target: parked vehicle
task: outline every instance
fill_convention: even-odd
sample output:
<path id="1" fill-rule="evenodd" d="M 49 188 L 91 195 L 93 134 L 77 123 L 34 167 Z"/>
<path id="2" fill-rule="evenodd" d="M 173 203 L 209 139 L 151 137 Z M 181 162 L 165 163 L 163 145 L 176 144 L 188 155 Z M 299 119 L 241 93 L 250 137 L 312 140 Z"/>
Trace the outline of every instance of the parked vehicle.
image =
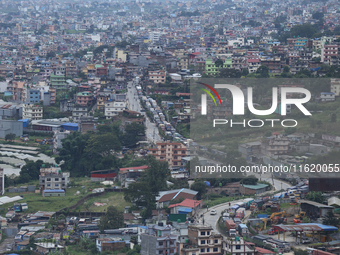
<path id="1" fill-rule="evenodd" d="M 249 230 L 247 226 L 244 224 L 239 224 L 238 227 L 238 231 L 241 236 L 247 236 L 249 234 Z"/>
<path id="2" fill-rule="evenodd" d="M 17 212 L 21 212 L 21 208 L 22 210 L 21 205 L 22 204 L 16 203 L 15 203 L 14 206 L 14 211 Z"/>
<path id="3" fill-rule="evenodd" d="M 229 236 L 236 236 L 236 225 L 233 220 L 227 220 L 225 223 L 229 233 Z"/>

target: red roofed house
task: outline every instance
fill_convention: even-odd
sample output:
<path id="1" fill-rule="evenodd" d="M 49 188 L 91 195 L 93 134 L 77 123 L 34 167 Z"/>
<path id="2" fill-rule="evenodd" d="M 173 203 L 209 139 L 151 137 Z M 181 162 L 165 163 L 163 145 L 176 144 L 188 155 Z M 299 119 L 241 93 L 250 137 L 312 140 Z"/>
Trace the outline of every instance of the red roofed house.
<path id="1" fill-rule="evenodd" d="M 107 170 L 103 170 L 91 171 L 91 182 L 103 181 L 108 180 L 113 180 L 117 175 L 117 174 L 114 169 L 111 169 Z"/>
<path id="2" fill-rule="evenodd" d="M 136 182 L 137 178 L 141 177 L 142 173 L 146 170 L 144 169 L 148 169 L 148 167 L 147 165 L 143 165 L 143 166 L 132 167 L 122 168 L 119 169 L 118 177 L 118 181 L 122 183 L 121 184 L 122 188 L 128 188 L 129 184 Z"/>
<path id="3" fill-rule="evenodd" d="M 177 214 L 179 213 L 179 209 L 192 209 L 196 211 L 197 209 L 201 208 L 202 204 L 202 200 L 198 200 L 186 199 L 179 203 L 170 205 L 168 208 L 171 208 L 171 214 Z"/>
<path id="4" fill-rule="evenodd" d="M 269 255 L 276 254 L 276 253 L 270 250 L 264 249 L 265 248 L 256 247 L 255 250 L 256 248 L 256 253 L 254 254 L 259 255 Z"/>
<path id="5" fill-rule="evenodd" d="M 156 205 L 157 209 L 162 208 L 164 208 L 164 206 L 169 206 L 171 200 L 172 201 L 173 200 L 182 198 L 187 199 L 191 199 L 191 200 L 195 199 L 198 192 L 193 190 L 182 188 L 184 189 L 171 190 L 167 191 L 163 191 L 159 192 L 159 194 L 156 198 Z"/>

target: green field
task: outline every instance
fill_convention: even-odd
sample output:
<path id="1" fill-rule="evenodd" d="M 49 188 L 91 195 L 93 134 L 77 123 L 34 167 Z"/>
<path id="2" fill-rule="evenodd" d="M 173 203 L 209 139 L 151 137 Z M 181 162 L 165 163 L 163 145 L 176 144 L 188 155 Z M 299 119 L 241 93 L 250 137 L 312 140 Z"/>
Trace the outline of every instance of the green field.
<path id="1" fill-rule="evenodd" d="M 34 213 L 38 211 L 57 211 L 65 207 L 71 206 L 75 204 L 82 198 L 92 193 L 89 189 L 100 188 L 106 187 L 98 182 L 90 182 L 89 178 L 77 178 L 75 181 L 76 186 L 67 189 L 65 197 L 43 197 L 42 194 L 38 193 L 27 192 L 23 193 L 5 193 L 6 196 L 12 197 L 20 195 L 24 198 L 18 202 L 22 203 L 26 202 L 28 204 L 28 208 L 27 213 Z M 97 212 L 101 212 L 105 210 L 110 205 L 119 207 L 117 209 L 123 210 L 125 206 L 131 205 L 123 200 L 123 193 L 118 193 L 108 192 L 102 197 L 98 197 L 89 199 L 89 201 L 85 201 L 85 205 L 80 206 L 74 210 L 79 211 L 92 211 L 92 209 Z M 108 203 L 106 206 L 94 206 L 94 202 Z M 11 207 L 15 203 L 8 203 L 3 206 L 3 208 Z M 76 195 L 77 190 L 81 193 Z M 23 184 L 19 186 L 24 186 L 28 184 Z"/>

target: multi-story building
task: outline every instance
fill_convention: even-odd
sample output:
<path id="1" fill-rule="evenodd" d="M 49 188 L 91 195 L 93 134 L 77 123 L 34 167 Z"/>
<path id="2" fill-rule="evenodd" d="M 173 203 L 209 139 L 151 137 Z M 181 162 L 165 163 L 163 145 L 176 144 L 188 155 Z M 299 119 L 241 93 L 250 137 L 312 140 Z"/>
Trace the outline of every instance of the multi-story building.
<path id="1" fill-rule="evenodd" d="M 104 113 L 106 118 L 109 119 L 113 117 L 118 115 L 118 114 L 123 112 L 126 108 L 126 102 L 125 102 L 107 101 L 105 104 L 105 113 Z"/>
<path id="2" fill-rule="evenodd" d="M 25 104 L 22 111 L 23 119 L 35 120 L 39 120 L 43 119 L 43 107 L 38 105 L 32 104 Z"/>
<path id="3" fill-rule="evenodd" d="M 91 104 L 94 98 L 92 93 L 88 91 L 85 91 L 77 93 L 77 104 L 83 106 L 87 106 Z"/>
<path id="4" fill-rule="evenodd" d="M 13 133 L 17 136 L 21 136 L 23 133 L 23 124 L 21 121 L 9 120 L 0 120 L 0 138 L 5 138 L 6 135 L 12 133 Z"/>
<path id="5" fill-rule="evenodd" d="M 340 96 L 340 79 L 331 78 L 331 87 L 330 92 L 334 93 L 335 96 Z"/>
<path id="6" fill-rule="evenodd" d="M 223 245 L 222 254 L 226 254 L 245 255 L 253 255 L 257 254 L 256 249 L 243 240 L 243 238 L 236 236 L 238 237 L 232 238 L 225 238 L 224 241 Z"/>
<path id="7" fill-rule="evenodd" d="M 221 59 L 223 61 L 223 65 L 221 66 L 217 66 L 216 67 L 215 62 L 212 58 L 208 57 L 205 62 L 205 73 L 209 75 L 213 75 L 218 74 L 219 70 L 223 68 L 231 68 L 233 67 L 232 63 L 232 59 L 230 58 L 226 58 L 225 60 Z"/>
<path id="8" fill-rule="evenodd" d="M 155 83 L 165 83 L 166 77 L 166 71 L 164 70 L 159 70 L 157 71 L 149 71 L 149 80 L 154 82 Z"/>
<path id="9" fill-rule="evenodd" d="M 40 170 L 39 180 L 40 190 L 49 190 L 58 189 L 56 190 L 62 189 L 66 189 L 70 181 L 70 173 L 68 172 L 61 172 L 61 168 L 57 167 L 45 168 L 44 165 L 43 166 Z"/>
<path id="10" fill-rule="evenodd" d="M 56 88 L 50 87 L 48 93 L 49 91 L 50 97 L 50 105 L 54 105 L 56 101 Z"/>
<path id="11" fill-rule="evenodd" d="M 149 149 L 149 153 L 154 156 L 157 160 L 169 162 L 168 163 L 169 168 L 177 168 L 181 167 L 181 161 L 182 157 L 186 157 L 187 155 L 187 150 L 186 146 L 181 143 L 179 143 L 167 141 L 168 142 L 157 142 L 155 147 Z"/>
<path id="12" fill-rule="evenodd" d="M 56 75 L 52 73 L 50 76 L 50 79 L 51 87 L 58 89 L 65 89 L 66 85 L 65 76 L 61 75 Z"/>
<path id="13" fill-rule="evenodd" d="M 261 59 L 261 65 L 264 65 L 268 67 L 270 73 L 280 73 L 281 71 L 281 59 L 279 58 L 271 58 L 267 59 Z"/>
<path id="14" fill-rule="evenodd" d="M 87 117 L 88 115 L 88 113 L 87 106 L 75 105 L 74 104 L 72 111 L 72 117 L 74 121 L 79 121 L 80 119 L 80 117 Z"/>
<path id="15" fill-rule="evenodd" d="M 171 234 L 171 226 L 168 225 L 163 227 L 163 223 L 159 223 L 158 225 L 154 225 L 148 226 L 146 233 L 141 234 L 141 255 L 156 255 L 160 254 L 167 255 L 174 255 L 176 252 L 176 245 L 177 235 Z"/>
<path id="16" fill-rule="evenodd" d="M 67 61 L 65 64 L 65 73 L 66 77 L 75 77 L 77 74 L 77 68 L 75 62 L 76 61 Z"/>
<path id="17" fill-rule="evenodd" d="M 213 228 L 211 226 L 205 225 L 199 225 L 195 224 L 197 225 L 189 225 L 188 228 L 188 236 L 192 247 L 198 248 L 198 253 L 196 254 L 214 254 L 218 255 L 223 254 L 222 249 L 222 235 L 213 232 Z M 186 247 L 185 244 L 180 250 L 182 255 L 193 254 L 191 253 L 190 252 L 190 247 Z"/>
<path id="18" fill-rule="evenodd" d="M 65 112 L 70 111 L 70 112 L 72 111 L 75 104 L 74 100 L 62 99 L 60 101 L 60 112 Z"/>
<path id="19" fill-rule="evenodd" d="M 40 90 L 36 89 L 28 89 L 28 92 L 27 103 L 33 104 L 35 103 L 39 103 L 40 101 Z"/>
<path id="20" fill-rule="evenodd" d="M 7 89 L 8 91 L 12 92 L 13 98 L 13 100 L 20 102 L 26 102 L 27 94 L 27 86 L 26 82 L 14 81 L 13 81 L 9 83 Z"/>
<path id="21" fill-rule="evenodd" d="M 287 154 L 289 150 L 289 148 L 290 140 L 286 137 L 277 137 L 269 139 L 266 141 L 262 142 L 261 147 L 261 152 L 269 156 Z"/>
<path id="22" fill-rule="evenodd" d="M 111 97 L 111 92 L 99 92 L 97 96 L 97 110 L 104 111 L 105 106 L 105 102 L 109 101 Z"/>
<path id="23" fill-rule="evenodd" d="M 339 57 L 339 45 L 335 44 L 325 44 L 323 48 L 321 50 L 321 62 L 326 63 L 330 65 L 332 65 L 335 60 L 336 62 Z"/>

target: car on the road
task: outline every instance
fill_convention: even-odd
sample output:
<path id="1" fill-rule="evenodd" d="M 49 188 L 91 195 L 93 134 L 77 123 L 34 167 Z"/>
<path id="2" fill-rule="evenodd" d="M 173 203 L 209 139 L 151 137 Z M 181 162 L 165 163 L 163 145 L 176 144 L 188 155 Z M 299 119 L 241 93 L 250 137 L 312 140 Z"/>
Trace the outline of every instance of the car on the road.
<path id="1" fill-rule="evenodd" d="M 141 112 L 145 112 L 145 109 L 142 109 Z"/>
<path id="2" fill-rule="evenodd" d="M 216 209 L 215 211 L 214 209 L 210 211 L 210 215 L 216 215 L 217 214 Z"/>

